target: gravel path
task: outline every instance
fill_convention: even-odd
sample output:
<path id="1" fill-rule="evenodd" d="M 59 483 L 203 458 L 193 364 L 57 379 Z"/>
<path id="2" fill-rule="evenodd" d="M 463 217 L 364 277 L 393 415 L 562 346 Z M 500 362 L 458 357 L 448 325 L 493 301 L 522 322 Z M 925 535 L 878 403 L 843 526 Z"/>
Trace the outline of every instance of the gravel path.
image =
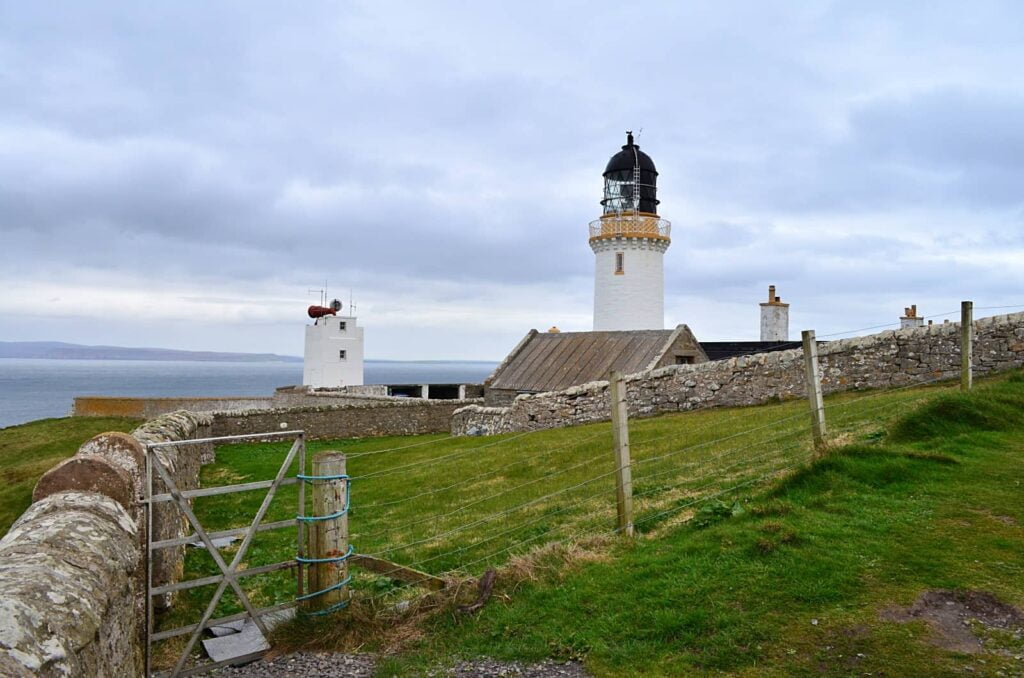
<path id="1" fill-rule="evenodd" d="M 278 657 L 272 660 L 256 662 L 245 666 L 218 670 L 215 675 L 236 678 L 296 678 L 302 676 L 329 678 L 372 678 L 376 659 L 370 655 L 330 653 L 298 653 Z M 580 664 L 575 662 L 561 663 L 549 660 L 536 664 L 528 664 L 481 659 L 469 662 L 460 662 L 454 668 L 436 670 L 427 675 L 441 678 L 468 678 L 472 677 L 491 678 L 501 677 L 540 678 L 585 678 L 589 676 Z"/>

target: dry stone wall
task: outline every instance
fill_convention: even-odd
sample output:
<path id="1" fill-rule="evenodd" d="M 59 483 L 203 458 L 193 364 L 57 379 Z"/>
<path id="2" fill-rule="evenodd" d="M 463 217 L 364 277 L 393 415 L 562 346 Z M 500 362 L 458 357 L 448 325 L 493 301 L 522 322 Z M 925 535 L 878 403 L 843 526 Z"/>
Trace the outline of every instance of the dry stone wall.
<path id="1" fill-rule="evenodd" d="M 795 349 L 690 365 L 670 366 L 626 376 L 629 416 L 640 417 L 707 407 L 754 405 L 777 399 L 806 397 L 802 349 Z M 959 376 L 960 365 L 960 323 L 946 323 L 824 343 L 819 346 L 819 363 L 825 393 L 854 389 L 894 387 Z M 451 430 L 454 435 L 483 435 L 569 426 L 609 419 L 607 381 L 598 381 L 555 392 L 518 396 L 509 407 L 466 406 L 453 414 Z M 975 322 L 974 373 L 979 375 L 1024 366 L 1024 313 L 979 319 Z"/>
<path id="2" fill-rule="evenodd" d="M 142 594 L 135 573 L 143 569 L 137 524 L 116 500 L 94 493 L 72 491 L 55 493 L 31 505 L 0 542 L 0 676 L 140 676 L 143 661 L 139 633 L 144 618 L 133 613 Z"/>
<path id="3" fill-rule="evenodd" d="M 84 443 L 75 455 L 44 474 L 33 492 L 33 503 L 0 541 L 0 676 L 134 676 L 144 672 L 146 516 L 140 500 L 145 490 L 145 443 L 207 437 L 213 419 L 208 415 L 181 412 L 158 417 L 132 433 L 103 433 Z M 213 459 L 212 446 L 198 443 L 156 452 L 172 469 L 172 476 L 182 489 L 197 487 L 200 464 Z M 154 535 L 158 538 L 182 536 L 188 528 L 177 511 L 167 506 L 154 512 Z M 154 577 L 158 583 L 174 581 L 181 575 L 183 550 L 170 548 L 154 560 Z"/>
<path id="4" fill-rule="evenodd" d="M 142 444 L 167 442 L 212 437 L 213 414 L 180 411 L 162 416 L 141 425 L 131 435 Z M 155 451 L 155 455 L 168 470 L 171 477 L 180 491 L 199 488 L 199 477 L 201 466 L 216 460 L 213 443 L 198 443 L 160 448 Z M 176 507 L 172 501 L 154 505 L 153 520 L 153 541 L 191 535 L 191 528 L 181 510 Z M 177 546 L 158 550 L 153 557 L 153 582 L 157 586 L 178 581 L 182 576 L 186 546 Z M 164 594 L 153 599 L 157 608 L 168 608 L 173 603 L 173 594 Z M 154 470 L 153 494 L 166 493 L 168 489 Z"/>
<path id="5" fill-rule="evenodd" d="M 435 433 L 448 432 L 453 413 L 458 409 L 480 400 L 439 400 L 375 398 L 363 402 L 347 403 L 330 406 L 281 408 L 223 412 L 215 413 L 212 431 L 215 436 L 254 434 L 283 430 L 305 430 L 307 439 L 323 439 Z"/>
<path id="6" fill-rule="evenodd" d="M 151 419 L 161 415 L 179 411 L 204 412 L 232 409 L 244 409 L 272 406 L 273 400 L 269 397 L 248 397 L 242 396 L 220 397 L 133 397 L 111 396 L 79 396 L 74 398 L 72 416 L 121 416 Z"/>

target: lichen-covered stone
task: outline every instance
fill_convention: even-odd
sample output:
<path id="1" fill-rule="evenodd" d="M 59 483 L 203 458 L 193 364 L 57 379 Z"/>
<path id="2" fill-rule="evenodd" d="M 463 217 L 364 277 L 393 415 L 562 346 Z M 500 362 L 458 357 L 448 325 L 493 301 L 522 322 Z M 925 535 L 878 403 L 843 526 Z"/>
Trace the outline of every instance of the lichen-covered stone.
<path id="1" fill-rule="evenodd" d="M 50 495 L 60 492 L 73 490 L 99 493 L 114 499 L 127 511 L 134 511 L 137 504 L 132 479 L 123 469 L 117 467 L 103 457 L 96 455 L 79 455 L 65 460 L 45 473 L 37 483 L 33 491 L 32 500 L 36 502 Z"/>
<path id="2" fill-rule="evenodd" d="M 753 405 L 770 401 L 806 397 L 802 348 L 689 365 L 674 365 L 627 376 L 627 407 L 631 417 L 652 416 L 660 413 L 711 407 Z M 943 324 L 827 342 L 819 347 L 819 364 L 824 393 L 856 389 L 897 387 L 960 376 L 960 323 Z M 464 406 L 453 413 L 451 425 L 452 435 L 487 435 L 570 426 L 610 419 L 606 382 L 592 382 L 561 391 L 517 396 L 507 407 Z M 1019 313 L 975 320 L 974 373 L 981 374 L 1024 366 L 1024 313 Z"/>
<path id="3" fill-rule="evenodd" d="M 95 676 L 138 675 L 143 667 L 138 625 L 144 620 L 134 612 L 140 592 L 135 575 L 142 563 L 135 522 L 117 501 L 96 493 L 70 491 L 53 494 L 30 506 L 0 542 L 0 668 L 4 675 L 73 676 Z"/>
<path id="4" fill-rule="evenodd" d="M 181 411 L 163 415 L 147 422 L 132 432 L 132 436 L 143 445 L 148 444 L 210 437 L 213 418 L 212 414 Z M 214 461 L 214 451 L 211 443 L 198 443 L 159 448 L 153 454 L 168 471 L 180 491 L 199 487 L 199 476 L 201 465 Z M 155 504 L 153 512 L 153 541 L 175 538 L 190 534 L 192 530 L 183 513 L 172 501 Z M 185 546 L 178 546 L 161 549 L 155 552 L 153 558 L 153 580 L 155 586 L 179 581 L 183 573 Z M 159 608 L 169 607 L 173 602 L 173 593 L 154 598 L 154 605 Z M 154 470 L 154 494 L 165 493 L 168 489 Z"/>

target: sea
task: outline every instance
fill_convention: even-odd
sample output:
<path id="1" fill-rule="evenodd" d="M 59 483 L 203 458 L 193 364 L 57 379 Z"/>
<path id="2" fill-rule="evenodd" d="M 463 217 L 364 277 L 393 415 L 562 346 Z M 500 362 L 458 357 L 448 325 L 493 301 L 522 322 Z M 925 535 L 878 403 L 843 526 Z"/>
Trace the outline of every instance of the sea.
<path id="1" fill-rule="evenodd" d="M 75 396 L 94 395 L 125 396 L 270 396 L 277 387 L 302 383 L 302 362 L 237 362 L 22 359 L 0 359 L 0 428 L 44 418 L 68 416 Z M 364 382 L 370 384 L 479 383 L 493 371 L 497 363 L 452 361 L 369 361 L 364 362 Z"/>

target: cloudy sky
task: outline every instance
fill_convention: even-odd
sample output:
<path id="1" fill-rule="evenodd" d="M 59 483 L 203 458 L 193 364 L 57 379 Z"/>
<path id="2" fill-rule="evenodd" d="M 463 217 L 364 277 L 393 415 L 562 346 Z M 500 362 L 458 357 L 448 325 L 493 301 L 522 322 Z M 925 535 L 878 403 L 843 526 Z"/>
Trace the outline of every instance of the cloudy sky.
<path id="1" fill-rule="evenodd" d="M 892 322 L 913 302 L 926 316 L 956 310 L 962 298 L 984 307 L 1024 303 L 1024 5 L 1016 2 L 571 2 L 33 2 L 2 0 L 0 9 L 0 340 L 41 340 L 301 354 L 304 311 L 326 279 L 330 296 L 355 297 L 370 357 L 498 359 L 531 327 L 586 330 L 591 322 L 593 256 L 587 244 L 587 222 L 599 216 L 602 168 L 630 128 L 658 164 L 662 216 L 673 221 L 673 243 L 666 256 L 666 327 L 685 321 L 704 340 L 757 339 L 758 305 L 771 282 L 792 306 L 791 334 L 808 327 L 825 334 Z"/>

